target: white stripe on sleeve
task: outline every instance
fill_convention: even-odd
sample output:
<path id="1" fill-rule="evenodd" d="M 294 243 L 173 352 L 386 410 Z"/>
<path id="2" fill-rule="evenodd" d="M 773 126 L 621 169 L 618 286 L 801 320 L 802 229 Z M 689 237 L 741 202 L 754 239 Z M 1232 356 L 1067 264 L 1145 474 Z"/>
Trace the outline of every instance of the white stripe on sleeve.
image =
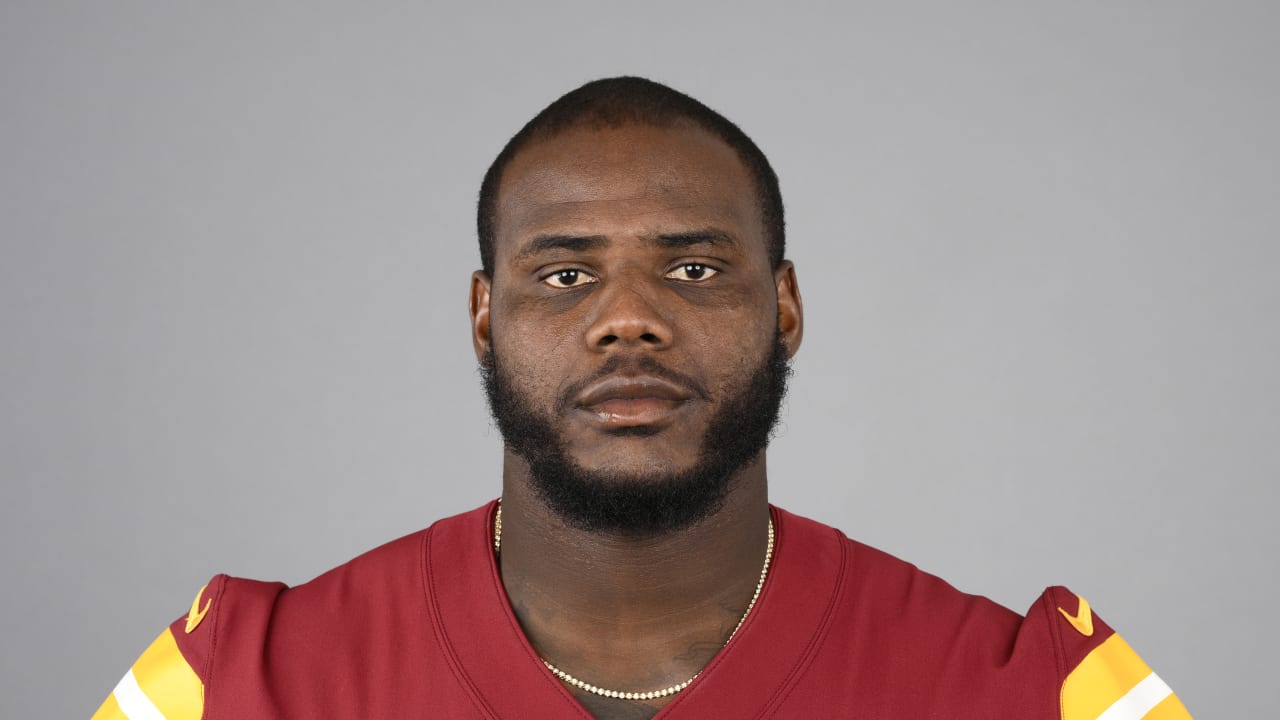
<path id="1" fill-rule="evenodd" d="M 121 710 L 129 720 L 166 720 L 164 716 L 140 687 L 131 669 L 127 672 L 114 689 L 113 693 Z"/>
<path id="2" fill-rule="evenodd" d="M 1098 720 L 1140 720 L 1152 709 L 1172 693 L 1171 688 L 1153 672 L 1132 688 L 1098 716 Z"/>

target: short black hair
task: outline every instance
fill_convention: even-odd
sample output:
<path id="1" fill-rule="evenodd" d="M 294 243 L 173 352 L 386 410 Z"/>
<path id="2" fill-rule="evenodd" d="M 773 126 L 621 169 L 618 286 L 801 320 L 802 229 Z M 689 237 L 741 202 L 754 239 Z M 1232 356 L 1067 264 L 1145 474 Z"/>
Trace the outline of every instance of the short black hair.
<path id="1" fill-rule="evenodd" d="M 640 77 L 624 76 L 591 81 L 560 97 L 540 112 L 511 138 L 486 172 L 480 190 L 477 212 L 477 229 L 483 270 L 492 276 L 494 269 L 495 218 L 498 190 L 505 169 L 518 152 L 535 140 L 548 138 L 579 125 L 608 128 L 634 123 L 666 128 L 679 120 L 688 120 L 722 140 L 736 152 L 755 182 L 768 252 L 772 266 L 777 268 L 785 256 L 785 230 L 782 200 L 777 176 L 762 151 L 738 126 L 697 100 L 665 85 Z"/>

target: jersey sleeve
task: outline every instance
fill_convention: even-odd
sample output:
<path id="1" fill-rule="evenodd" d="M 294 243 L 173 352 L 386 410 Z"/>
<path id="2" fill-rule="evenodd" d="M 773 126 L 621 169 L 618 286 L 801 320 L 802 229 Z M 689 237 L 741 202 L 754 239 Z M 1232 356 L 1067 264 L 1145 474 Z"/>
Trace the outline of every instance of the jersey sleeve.
<path id="1" fill-rule="evenodd" d="M 260 690 L 264 659 L 264 645 L 275 601 L 286 586 L 278 582 L 263 582 L 217 575 L 198 591 L 187 614 L 172 623 L 142 654 L 93 716 L 91 720 L 200 720 L 207 717 L 239 717 L 234 710 L 223 706 L 243 694 Z"/>
<path id="2" fill-rule="evenodd" d="M 1154 673 L 1121 636 L 1108 626 L 1095 614 L 1087 601 L 1064 587 L 1053 587 L 1046 590 L 1027 616 L 1028 620 L 1038 619 L 1047 623 L 1056 649 L 1062 677 L 1059 696 L 1062 720 L 1190 720 L 1191 716 L 1169 686 Z"/>
<path id="3" fill-rule="evenodd" d="M 91 720 L 201 720 L 204 714 L 205 680 L 203 672 L 209 652 L 216 615 L 213 611 L 215 600 L 223 588 L 225 576 L 218 576 L 199 590 L 187 615 L 179 619 L 163 631 L 147 648 L 121 679 L 93 716 Z"/>

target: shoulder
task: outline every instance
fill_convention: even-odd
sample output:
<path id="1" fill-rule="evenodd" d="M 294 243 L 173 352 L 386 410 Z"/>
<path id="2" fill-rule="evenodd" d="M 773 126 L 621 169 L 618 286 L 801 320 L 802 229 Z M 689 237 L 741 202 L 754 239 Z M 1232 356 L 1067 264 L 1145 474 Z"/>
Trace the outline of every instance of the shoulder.
<path id="1" fill-rule="evenodd" d="M 228 644 L 270 641 L 272 651 L 283 653 L 293 648 L 354 653 L 357 646 L 375 643 L 422 622 L 427 606 L 427 551 L 431 545 L 444 545 L 446 556 L 462 528 L 473 526 L 486 511 L 485 507 L 438 521 L 429 527 L 381 545 L 298 586 L 290 587 L 278 583 L 219 576 L 208 585 L 213 597 L 211 613 L 217 614 L 210 631 L 219 653 L 228 651 Z"/>
<path id="2" fill-rule="evenodd" d="M 282 705 L 322 715 L 326 694 L 344 686 L 337 676 L 352 667 L 380 665 L 389 649 L 431 645 L 424 574 L 424 549 L 433 534 L 449 535 L 457 524 L 486 509 L 480 508 L 384 544 L 293 588 L 281 583 L 217 575 L 198 590 L 187 613 L 172 623 L 146 650 L 96 714 L 95 720 L 153 716 L 147 708 L 156 708 L 165 718 L 237 717 L 274 716 Z"/>
<path id="3" fill-rule="evenodd" d="M 821 564 L 823 573 L 839 573 L 841 577 L 841 607 L 889 625 L 916 628 L 929 633 L 979 624 L 988 633 L 1005 634 L 1016 631 L 1021 618 L 1014 612 L 982 596 L 962 592 L 944 580 L 886 552 L 852 539 L 839 530 L 816 521 L 781 510 L 775 510 L 786 535 L 785 540 L 801 546 L 795 554 L 809 557 L 818 554 L 828 558 Z"/>
<path id="4" fill-rule="evenodd" d="M 1177 698 L 1115 631 L 1102 620 L 1082 597 L 1062 586 L 1046 588 L 1022 615 L 983 596 L 962 592 L 944 580 L 894 556 L 851 539 L 833 528 L 794 515 L 780 514 L 793 537 L 810 552 L 818 548 L 840 560 L 827 563 L 833 573 L 838 563 L 840 578 L 818 667 L 836 668 L 822 675 L 828 688 L 842 684 L 883 715 L 945 715 L 1006 717 L 1059 718 L 1063 720 L 1189 717 Z"/>

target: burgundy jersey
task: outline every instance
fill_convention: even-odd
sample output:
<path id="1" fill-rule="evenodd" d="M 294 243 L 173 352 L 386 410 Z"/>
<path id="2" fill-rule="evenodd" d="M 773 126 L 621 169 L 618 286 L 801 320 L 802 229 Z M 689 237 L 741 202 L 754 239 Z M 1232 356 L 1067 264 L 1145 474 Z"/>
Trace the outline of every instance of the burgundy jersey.
<path id="1" fill-rule="evenodd" d="M 898 559 L 849 539 L 837 530 L 775 508 L 776 554 L 758 602 L 738 632 L 686 689 L 674 697 L 656 718 L 779 718 L 1096 720 L 1183 719 L 1190 717 L 1173 693 L 1081 598 L 1062 587 L 1048 588 L 1022 617 L 984 598 L 968 595 Z M 297 588 L 218 575 L 198 594 L 188 615 L 174 622 L 138 660 L 95 715 L 94 720 L 312 718 L 590 719 L 590 715 L 543 663 L 526 639 L 506 599 L 492 547 L 493 503 L 382 546 Z"/>

